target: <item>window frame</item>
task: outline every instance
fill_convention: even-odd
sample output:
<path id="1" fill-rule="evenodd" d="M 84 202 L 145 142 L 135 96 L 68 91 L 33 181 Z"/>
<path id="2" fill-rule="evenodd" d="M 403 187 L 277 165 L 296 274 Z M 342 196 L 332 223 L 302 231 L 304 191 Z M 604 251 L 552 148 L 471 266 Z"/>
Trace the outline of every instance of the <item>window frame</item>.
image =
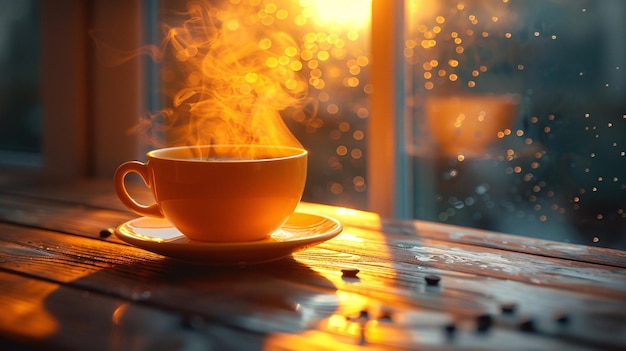
<path id="1" fill-rule="evenodd" d="M 137 123 L 143 108 L 143 69 L 139 57 L 112 67 L 105 66 L 99 58 L 97 40 L 115 47 L 139 48 L 143 34 L 141 21 L 145 0 L 130 1 L 120 0 L 41 0 L 41 65 L 40 96 L 43 114 L 42 149 L 40 155 L 29 153 L 11 153 L 11 161 L 0 164 L 4 177 L 13 180 L 17 178 L 69 179 L 110 177 L 121 162 L 139 157 L 142 149 L 138 138 L 129 132 Z"/>
<path id="2" fill-rule="evenodd" d="M 372 69 L 370 78 L 374 88 L 371 98 L 371 112 L 368 122 L 368 157 L 367 164 L 368 186 L 368 209 L 385 217 L 412 219 L 412 182 L 411 161 L 406 149 L 406 134 L 409 129 L 405 124 L 409 119 L 404 117 L 407 112 L 405 106 L 405 64 L 402 54 L 405 18 L 405 0 L 372 0 Z"/>

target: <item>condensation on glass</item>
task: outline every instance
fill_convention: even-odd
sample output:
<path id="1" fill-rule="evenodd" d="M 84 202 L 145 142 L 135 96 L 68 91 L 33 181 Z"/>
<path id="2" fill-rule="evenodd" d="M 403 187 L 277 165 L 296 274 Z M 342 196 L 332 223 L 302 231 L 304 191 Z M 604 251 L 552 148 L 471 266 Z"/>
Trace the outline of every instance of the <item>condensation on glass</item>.
<path id="1" fill-rule="evenodd" d="M 576 243 L 626 248 L 626 58 L 626 24 L 621 17 L 626 11 L 626 2 L 617 0 L 447 1 L 412 1 L 407 1 L 408 19 L 403 55 L 411 72 L 411 90 L 406 101 L 410 109 L 411 141 L 407 147 L 414 160 L 415 192 L 414 217 L 447 223 Z"/>
<path id="2" fill-rule="evenodd" d="M 40 78 L 40 45 L 39 6 L 37 1 L 33 0 L 16 1 L 8 0 L 0 0 L 0 73 L 0 130 L 0 163 L 16 166 L 38 166 L 41 162 L 42 136 L 42 114 L 39 90 Z"/>

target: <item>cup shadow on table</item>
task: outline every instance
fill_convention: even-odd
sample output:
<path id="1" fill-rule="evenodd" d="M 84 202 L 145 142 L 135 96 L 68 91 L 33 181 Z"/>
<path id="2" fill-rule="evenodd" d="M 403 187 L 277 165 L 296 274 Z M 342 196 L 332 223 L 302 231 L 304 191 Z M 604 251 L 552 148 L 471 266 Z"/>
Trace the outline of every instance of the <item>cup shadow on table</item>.
<path id="1" fill-rule="evenodd" d="M 51 338 L 66 340 L 83 323 L 91 324 L 90 328 L 99 328 L 98 333 L 105 339 L 103 349 L 182 349 L 186 350 L 229 349 L 261 350 L 266 336 L 273 333 L 296 333 L 315 328 L 319 322 L 333 314 L 340 307 L 334 284 L 314 270 L 290 257 L 278 261 L 245 267 L 220 267 L 193 265 L 165 258 L 157 260 L 147 259 L 126 264 L 116 264 L 70 282 L 71 288 L 64 286 L 54 291 L 45 298 L 44 305 L 52 316 L 70 316 L 70 323 L 59 323 L 59 328 Z M 77 341 L 76 347 L 86 346 Z"/>

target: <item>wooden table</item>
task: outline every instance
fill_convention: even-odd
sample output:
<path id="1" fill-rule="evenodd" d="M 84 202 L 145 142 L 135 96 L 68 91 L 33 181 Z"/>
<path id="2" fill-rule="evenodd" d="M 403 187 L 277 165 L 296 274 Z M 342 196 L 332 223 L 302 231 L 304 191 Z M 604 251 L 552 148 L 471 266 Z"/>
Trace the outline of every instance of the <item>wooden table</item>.
<path id="1" fill-rule="evenodd" d="M 181 263 L 127 244 L 105 231 L 135 217 L 120 205 L 109 181 L 66 184 L 4 184 L 0 191 L 0 349 L 101 350 L 406 350 L 476 349 L 511 350 L 567 350 L 626 349 L 626 252 L 546 241 L 418 221 L 385 220 L 372 213 L 302 202 L 298 210 L 328 215 L 340 220 L 345 228 L 338 237 L 274 263 L 241 267 L 210 267 Z M 359 269 L 357 276 L 343 275 L 342 269 Z"/>

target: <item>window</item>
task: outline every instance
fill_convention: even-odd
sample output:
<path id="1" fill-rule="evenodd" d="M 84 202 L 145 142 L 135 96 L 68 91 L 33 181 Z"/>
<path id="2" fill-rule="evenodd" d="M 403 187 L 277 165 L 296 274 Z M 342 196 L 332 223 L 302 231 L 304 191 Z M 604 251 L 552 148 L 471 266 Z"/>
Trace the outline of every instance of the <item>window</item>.
<path id="1" fill-rule="evenodd" d="M 201 3 L 216 29 L 230 32 L 225 51 L 214 51 L 215 64 L 228 61 L 230 53 L 242 48 L 263 53 L 256 56 L 262 69 L 278 69 L 273 77 L 296 105 L 279 105 L 281 119 L 310 154 L 310 172 L 303 200 L 376 211 L 386 216 L 415 218 L 576 243 L 626 248 L 626 92 L 626 26 L 619 16 L 626 11 L 626 3 L 619 0 L 440 0 L 334 0 L 213 0 Z M 0 89 L 16 95 L 22 81 L 29 89 L 17 119 L 3 99 L 1 150 L 21 153 L 16 159 L 33 166 L 46 175 L 110 177 L 117 164 L 131 158 L 140 158 L 146 148 L 188 142 L 184 134 L 166 128 L 194 115 L 185 110 L 209 92 L 223 93 L 225 86 L 243 96 L 253 94 L 260 77 L 255 70 L 241 71 L 227 86 L 214 79 L 211 86 L 203 86 L 202 66 L 189 69 L 181 62 L 197 60 L 208 41 L 195 43 L 187 30 L 198 30 L 186 0 L 137 1 L 56 1 L 2 2 L 2 25 L 17 29 L 22 22 L 41 24 L 41 32 L 26 32 L 24 42 L 0 38 L 0 64 L 35 66 L 33 56 L 42 55 L 41 69 L 15 70 L 12 80 L 0 76 Z M 163 35 L 174 28 L 178 50 L 162 50 Z M 24 52 L 28 58 L 16 60 L 14 51 L 1 48 L 33 42 Z M 152 45 L 160 49 L 157 60 L 133 56 Z M 110 66 L 112 57 L 133 57 Z M 178 119 L 167 113 L 177 109 L 182 112 Z M 40 14 L 42 22 L 31 21 Z M 145 145 L 140 136 L 149 136 Z"/>
<path id="2" fill-rule="evenodd" d="M 25 167 L 36 167 L 41 164 L 40 156 L 42 144 L 42 130 L 41 102 L 39 98 L 40 74 L 39 66 L 40 42 L 40 23 L 37 19 L 39 14 L 39 7 L 36 1 L 5 1 L 0 1 L 0 69 L 3 73 L 0 77 L 0 151 L 2 163 L 7 164 L 19 165 Z"/>
<path id="3" fill-rule="evenodd" d="M 110 45 L 125 50 L 134 49 L 142 45 L 142 3 L 137 1 L 110 1 L 106 0 L 86 1 L 61 0 L 57 1 L 6 1 L 0 1 L 0 25 L 7 27 L 0 36 L 0 64 L 5 72 L 0 79 L 0 87 L 2 91 L 0 119 L 0 166 L 4 174 L 15 174 L 51 178 L 110 177 L 117 166 L 126 159 L 139 157 L 137 137 L 129 132 L 136 124 L 144 103 L 140 60 L 130 60 L 111 68 L 97 49 L 99 45 Z"/>
<path id="4" fill-rule="evenodd" d="M 626 237 L 624 144 L 626 108 L 624 94 L 626 56 L 621 38 L 626 30 L 615 10 L 625 8 L 620 1 L 451 1 L 270 1 L 225 0 L 208 3 L 206 13 L 224 32 L 246 33 L 234 46 L 243 41 L 266 53 L 261 65 L 294 71 L 303 77 L 308 96 L 317 104 L 316 114 L 296 113 L 287 108 L 282 115 L 300 142 L 311 151 L 309 178 L 304 200 L 373 210 L 387 215 L 430 220 L 524 235 L 543 236 L 548 232 L 551 239 L 598 245 L 618 245 Z M 166 62 L 160 76 L 170 80 L 164 86 L 200 79 L 197 74 Z M 164 1 L 164 9 L 178 8 L 180 14 L 188 10 L 185 1 Z M 285 32 L 292 41 L 280 48 L 270 33 Z M 189 44 L 185 25 L 178 27 L 183 57 Z M 181 23 L 180 19 L 162 17 L 166 23 Z M 237 89 L 251 89 L 237 83 Z"/>
<path id="5" fill-rule="evenodd" d="M 413 216 L 418 218 L 529 236 L 535 236 L 578 243 L 626 248 L 626 89 L 626 27 L 618 14 L 626 12 L 626 3 L 619 1 L 504 1 L 439 1 L 435 4 L 425 1 L 406 1 L 405 41 L 401 53 L 405 60 L 411 85 L 406 94 L 407 122 L 412 128 L 406 145 L 413 169 Z"/>

